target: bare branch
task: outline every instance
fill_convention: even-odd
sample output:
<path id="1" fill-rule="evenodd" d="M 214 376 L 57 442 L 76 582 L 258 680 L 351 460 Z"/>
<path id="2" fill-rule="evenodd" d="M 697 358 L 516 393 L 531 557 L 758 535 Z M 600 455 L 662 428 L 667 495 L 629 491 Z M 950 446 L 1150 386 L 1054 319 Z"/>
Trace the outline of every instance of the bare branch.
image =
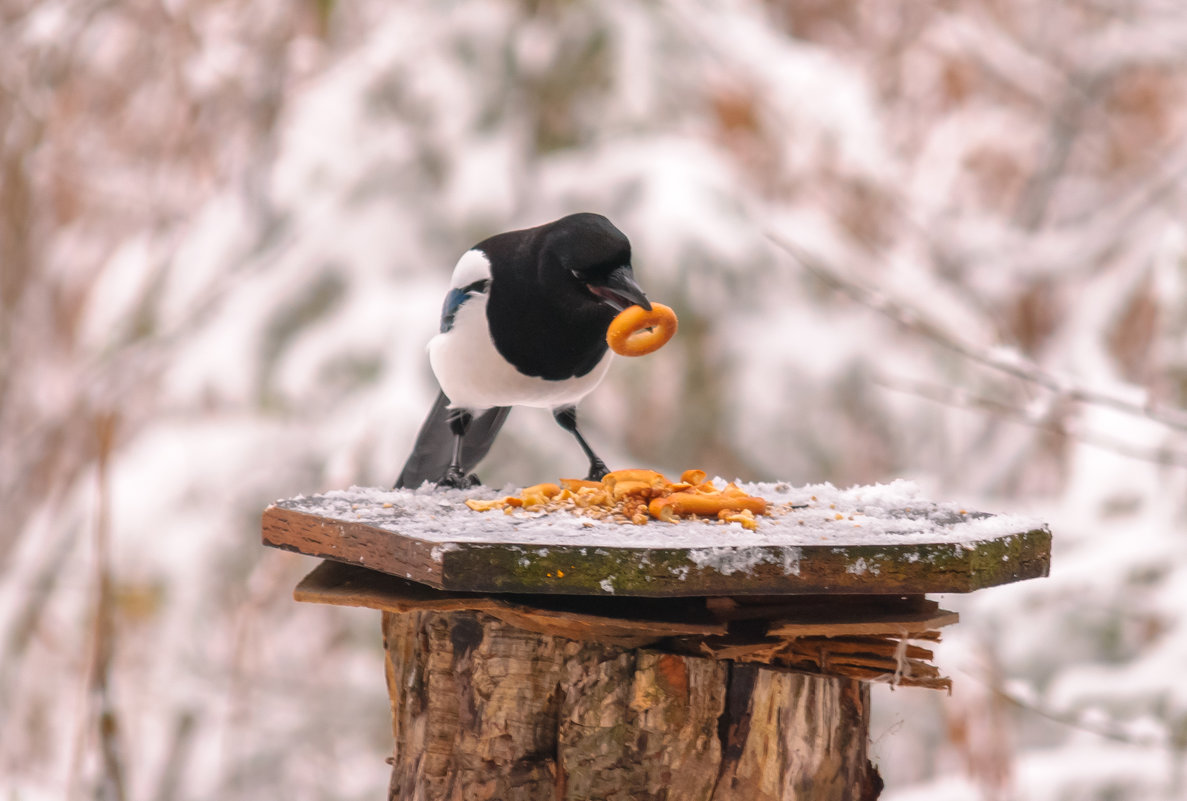
<path id="1" fill-rule="evenodd" d="M 974 394 L 965 390 L 906 379 L 881 376 L 876 379 L 877 383 L 885 388 L 910 394 L 953 407 L 982 412 L 1049 433 L 1063 436 L 1081 443 L 1108 450 L 1127 457 L 1162 465 L 1187 468 L 1187 451 L 1167 447 L 1158 449 L 1142 448 L 1123 440 L 1072 426 L 1051 416 L 1058 404 L 1048 404 L 1045 413 L 1037 415 L 1027 409 L 999 400 Z"/>
<path id="2" fill-rule="evenodd" d="M 909 330 L 971 361 L 1054 393 L 1062 400 L 1099 406 L 1150 419 L 1177 431 L 1187 432 L 1187 411 L 1155 402 L 1146 398 L 1143 402 L 1082 385 L 1065 376 L 1057 376 L 1045 370 L 1015 350 L 1003 348 L 981 348 L 962 340 L 925 316 L 921 311 L 891 298 L 882 292 L 866 287 L 842 274 L 822 259 L 768 229 L 765 234 L 772 243 L 790 255 L 805 269 L 823 283 L 895 321 Z"/>
<path id="3" fill-rule="evenodd" d="M 1126 731 L 1123 724 L 1115 720 L 1103 720 L 1099 722 L 1089 722 L 1084 720 L 1082 714 L 1072 711 L 1060 711 L 1051 709 L 1033 701 L 1022 698 L 1019 694 L 1010 692 L 996 682 L 968 670 L 962 672 L 971 679 L 986 687 L 989 692 L 1018 708 L 1069 728 L 1088 733 L 1113 741 L 1143 747 L 1161 747 L 1168 748 L 1172 745 L 1168 740 L 1152 736 L 1140 737 Z"/>
<path id="4" fill-rule="evenodd" d="M 73 798 L 78 791 L 84 755 L 93 725 L 98 741 L 100 773 L 95 788 L 94 797 L 99 801 L 122 801 L 126 800 L 124 761 L 120 742 L 119 723 L 111 693 L 111 678 L 115 639 L 113 585 L 110 554 L 111 546 L 109 463 L 113 451 L 117 421 L 114 412 L 97 415 L 95 422 L 97 438 L 97 509 L 94 527 L 94 585 L 95 599 L 89 658 L 85 680 L 84 705 L 71 766 L 69 798 Z"/>

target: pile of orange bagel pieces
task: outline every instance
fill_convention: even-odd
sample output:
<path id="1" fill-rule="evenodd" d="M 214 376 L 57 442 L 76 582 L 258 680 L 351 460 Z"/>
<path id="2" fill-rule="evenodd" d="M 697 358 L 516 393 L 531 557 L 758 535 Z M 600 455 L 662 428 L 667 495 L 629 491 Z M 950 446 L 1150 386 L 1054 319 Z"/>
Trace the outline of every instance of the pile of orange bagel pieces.
<path id="1" fill-rule="evenodd" d="M 566 510 L 592 519 L 643 525 L 654 519 L 674 523 L 681 519 L 698 520 L 717 520 L 726 523 L 737 523 L 750 530 L 757 529 L 756 515 L 767 514 L 767 501 L 760 497 L 750 495 L 730 482 L 720 489 L 700 470 L 686 470 L 677 482 L 670 482 L 662 473 L 647 469 L 627 469 L 609 472 L 600 482 L 578 479 L 562 479 L 557 483 L 543 483 L 524 488 L 519 495 L 490 500 L 468 499 L 465 505 L 476 511 L 502 510 L 508 514 L 518 509 L 546 512 Z"/>

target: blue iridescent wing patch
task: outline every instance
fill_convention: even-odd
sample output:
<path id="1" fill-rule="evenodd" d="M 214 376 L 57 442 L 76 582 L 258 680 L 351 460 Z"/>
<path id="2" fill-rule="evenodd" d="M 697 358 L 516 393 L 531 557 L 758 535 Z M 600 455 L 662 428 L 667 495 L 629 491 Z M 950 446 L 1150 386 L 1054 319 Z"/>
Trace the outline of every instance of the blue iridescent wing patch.
<path id="1" fill-rule="evenodd" d="M 457 311 L 472 295 L 486 293 L 489 283 L 489 279 L 482 279 L 458 288 L 451 289 L 447 295 L 443 306 L 440 325 L 440 332 L 445 333 L 452 329 Z"/>

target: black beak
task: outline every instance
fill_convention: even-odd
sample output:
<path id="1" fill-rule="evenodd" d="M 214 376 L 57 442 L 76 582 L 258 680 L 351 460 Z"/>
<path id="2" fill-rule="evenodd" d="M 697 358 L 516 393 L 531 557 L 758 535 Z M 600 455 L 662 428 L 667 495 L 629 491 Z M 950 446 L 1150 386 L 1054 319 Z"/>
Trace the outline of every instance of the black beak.
<path id="1" fill-rule="evenodd" d="M 589 290 L 599 297 L 605 302 L 619 311 L 636 304 L 650 312 L 651 305 L 644 292 L 634 279 L 632 267 L 625 265 L 611 271 L 603 281 L 587 284 Z"/>

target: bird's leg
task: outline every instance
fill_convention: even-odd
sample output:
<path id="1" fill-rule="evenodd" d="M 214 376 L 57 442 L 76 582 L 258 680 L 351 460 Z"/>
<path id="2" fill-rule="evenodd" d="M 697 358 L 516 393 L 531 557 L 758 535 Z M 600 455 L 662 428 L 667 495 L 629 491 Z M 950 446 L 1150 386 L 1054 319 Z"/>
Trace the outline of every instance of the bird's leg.
<path id="1" fill-rule="evenodd" d="M 587 479 L 593 481 L 600 481 L 609 471 L 605 463 L 595 454 L 577 428 L 576 407 L 571 405 L 559 407 L 553 410 L 553 415 L 558 424 L 567 431 L 571 432 L 589 460 L 590 464 L 590 470 Z"/>
<path id="2" fill-rule="evenodd" d="M 461 454 L 463 439 L 473 419 L 472 413 L 463 409 L 450 410 L 448 418 L 449 427 L 454 436 L 453 450 L 450 464 L 442 478 L 437 481 L 437 485 L 460 489 L 466 489 L 479 483 L 477 476 L 472 474 L 467 476 L 461 466 Z"/>

